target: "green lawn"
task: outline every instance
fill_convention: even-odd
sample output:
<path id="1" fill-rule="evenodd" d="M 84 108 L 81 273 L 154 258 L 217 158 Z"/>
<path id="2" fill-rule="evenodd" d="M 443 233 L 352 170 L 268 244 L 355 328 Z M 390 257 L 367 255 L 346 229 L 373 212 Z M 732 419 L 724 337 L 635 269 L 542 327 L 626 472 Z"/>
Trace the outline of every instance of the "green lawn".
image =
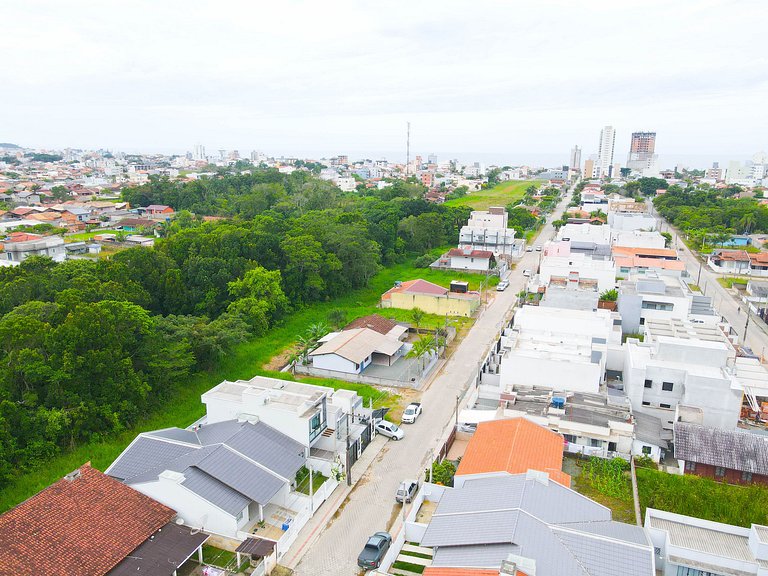
<path id="1" fill-rule="evenodd" d="M 488 189 L 469 193 L 463 197 L 447 201 L 444 205 L 451 206 L 468 206 L 476 210 L 486 210 L 491 206 L 505 206 L 513 202 L 520 200 L 524 195 L 526 189 L 533 184 L 541 184 L 541 181 L 537 182 L 531 181 L 506 181 Z"/>
<path id="2" fill-rule="evenodd" d="M 314 304 L 292 314 L 282 324 L 270 330 L 265 336 L 253 339 L 240 345 L 230 354 L 222 359 L 216 369 L 193 376 L 179 386 L 174 398 L 158 410 L 144 418 L 133 428 L 101 440 L 95 440 L 52 458 L 40 468 L 21 475 L 0 492 L 0 513 L 24 500 L 88 461 L 97 469 L 104 470 L 134 438 L 139 432 L 173 426 L 186 427 L 204 414 L 204 407 L 200 399 L 201 394 L 224 380 L 248 379 L 258 374 L 293 379 L 290 374 L 269 371 L 262 368 L 272 358 L 293 345 L 300 334 L 304 333 L 308 325 L 317 322 L 326 322 L 330 311 L 339 308 L 347 311 L 347 322 L 370 313 L 377 312 L 405 320 L 409 312 L 395 309 L 380 310 L 375 307 L 382 293 L 391 287 L 395 281 L 421 278 L 447 286 L 451 279 L 467 279 L 475 289 L 484 277 L 474 274 L 437 271 L 412 267 L 413 258 L 406 262 L 383 269 L 371 281 L 369 286 L 329 302 Z M 358 391 L 368 406 L 369 401 L 376 407 L 399 407 L 399 396 L 379 390 L 371 386 L 323 378 L 301 378 L 315 384 Z M 443 317 L 427 315 L 422 323 L 425 327 L 445 322 Z M 459 328 L 472 319 L 451 320 Z"/>
<path id="3" fill-rule="evenodd" d="M 65 235 L 64 237 L 66 242 L 86 241 L 91 240 L 94 236 L 107 233 L 117 233 L 117 230 L 107 229 L 101 229 L 97 230 L 93 230 L 89 232 L 85 232 Z"/>

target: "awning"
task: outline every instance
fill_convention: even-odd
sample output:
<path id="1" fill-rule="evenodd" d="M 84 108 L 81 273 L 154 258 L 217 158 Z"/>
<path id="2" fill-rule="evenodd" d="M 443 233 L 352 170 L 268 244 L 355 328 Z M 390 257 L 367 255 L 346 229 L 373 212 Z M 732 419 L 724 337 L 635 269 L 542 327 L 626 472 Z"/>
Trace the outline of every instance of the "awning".
<path id="1" fill-rule="evenodd" d="M 270 555 L 276 546 L 276 542 L 272 540 L 261 538 L 248 538 L 237 547 L 236 552 L 253 556 L 262 557 L 266 557 Z"/>

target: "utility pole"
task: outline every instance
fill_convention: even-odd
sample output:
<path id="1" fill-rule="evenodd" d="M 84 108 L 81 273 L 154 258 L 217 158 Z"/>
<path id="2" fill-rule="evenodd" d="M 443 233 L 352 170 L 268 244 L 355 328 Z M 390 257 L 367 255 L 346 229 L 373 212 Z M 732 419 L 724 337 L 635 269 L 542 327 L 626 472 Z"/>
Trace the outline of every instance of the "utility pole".
<path id="1" fill-rule="evenodd" d="M 701 275 L 702 267 L 702 262 L 700 262 L 699 269 L 698 273 L 697 280 L 696 284 L 699 285 Z"/>
<path id="2" fill-rule="evenodd" d="M 310 513 L 312 514 L 314 513 L 313 506 L 313 469 L 311 464 L 307 467 L 309 467 L 309 476 L 310 484 L 309 488 L 310 504 Z"/>
<path id="3" fill-rule="evenodd" d="M 406 166 L 406 181 L 409 175 L 410 159 L 410 122 L 407 122 L 407 148 L 406 153 L 407 157 Z"/>
<path id="4" fill-rule="evenodd" d="M 459 406 L 460 396 L 458 395 L 456 395 L 456 400 L 455 419 L 455 423 L 457 427 L 458 425 L 458 418 Z"/>
<path id="5" fill-rule="evenodd" d="M 748 325 L 749 325 L 750 315 L 749 305 L 747 304 L 745 312 L 746 312 L 746 320 L 744 330 L 743 340 L 742 344 L 746 347 L 746 341 Z"/>

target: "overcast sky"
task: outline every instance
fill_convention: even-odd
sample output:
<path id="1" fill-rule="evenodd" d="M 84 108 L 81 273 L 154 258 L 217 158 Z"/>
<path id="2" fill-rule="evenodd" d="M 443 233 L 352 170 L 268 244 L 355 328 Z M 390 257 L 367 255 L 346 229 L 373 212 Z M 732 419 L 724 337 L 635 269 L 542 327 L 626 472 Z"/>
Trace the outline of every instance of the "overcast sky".
<path id="1" fill-rule="evenodd" d="M 109 148 L 118 150 L 184 152 L 200 142 L 210 149 L 263 150 L 266 154 L 404 156 L 406 120 L 412 123 L 412 151 L 524 161 L 548 154 L 567 163 L 569 147 L 578 143 L 587 155 L 597 150 L 600 127 L 609 123 L 617 129 L 617 161 L 625 162 L 631 131 L 656 130 L 659 154 L 721 159 L 742 158 L 768 146 L 768 62 L 766 44 L 768 2 L 707 0 L 471 1 L 222 1 L 6 1 L 2 2 L 0 118 L 0 140 L 31 147 Z"/>

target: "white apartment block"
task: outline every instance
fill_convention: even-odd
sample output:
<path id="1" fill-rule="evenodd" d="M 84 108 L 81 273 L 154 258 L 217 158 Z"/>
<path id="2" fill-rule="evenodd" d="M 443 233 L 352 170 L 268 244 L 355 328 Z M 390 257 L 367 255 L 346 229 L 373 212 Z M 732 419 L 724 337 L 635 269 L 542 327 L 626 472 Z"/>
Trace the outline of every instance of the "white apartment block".
<path id="1" fill-rule="evenodd" d="M 612 227 L 613 246 L 642 248 L 665 249 L 666 239 L 657 231 L 648 231 L 637 228 L 630 230 L 615 229 Z"/>
<path id="2" fill-rule="evenodd" d="M 538 280 L 540 285 L 547 285 L 552 282 L 582 283 L 586 280 L 597 282 L 598 291 L 602 292 L 616 287 L 616 270 L 615 263 L 611 260 L 598 259 L 582 253 L 571 253 L 565 256 L 553 255 L 547 255 L 542 258 L 539 269 Z"/>
<path id="3" fill-rule="evenodd" d="M 488 211 L 473 211 L 466 225 L 461 228 L 459 238 L 459 246 L 468 247 L 475 250 L 487 250 L 497 254 L 513 255 L 516 251 L 515 244 L 515 230 L 507 227 L 508 221 L 508 215 L 506 209 L 502 207 L 490 207 Z"/>
<path id="4" fill-rule="evenodd" d="M 672 276 L 659 276 L 649 272 L 647 276 L 637 276 L 619 283 L 619 294 L 617 305 L 622 321 L 622 329 L 625 334 L 633 334 L 640 333 L 643 325 L 652 320 L 665 320 L 674 319 L 682 321 L 687 320 L 691 309 L 692 297 L 682 288 L 680 279 Z"/>
<path id="5" fill-rule="evenodd" d="M 646 322 L 644 343 L 630 337 L 625 344 L 625 359 L 623 371 L 624 389 L 631 402 L 633 411 L 646 413 L 659 417 L 665 429 L 671 429 L 678 405 L 701 409 L 703 415 L 702 425 L 719 428 L 734 429 L 739 418 L 744 385 L 737 380 L 734 368 L 735 362 L 735 350 L 718 326 L 705 326 L 677 321 L 657 322 Z"/>
<path id="6" fill-rule="evenodd" d="M 656 219 L 652 216 L 646 213 L 624 212 L 616 212 L 608 211 L 608 223 L 614 232 L 621 231 L 626 231 L 643 230 L 650 231 L 657 230 L 658 224 Z"/>
<path id="7" fill-rule="evenodd" d="M 607 225 L 593 225 L 586 223 L 581 224 L 566 224 L 559 230 L 556 236 L 556 240 L 568 240 L 573 244 L 585 243 L 610 245 L 611 241 L 611 228 Z"/>
<path id="8" fill-rule="evenodd" d="M 496 374 L 484 374 L 483 382 L 504 391 L 512 391 L 516 386 L 543 387 L 559 391 L 598 393 L 605 378 L 606 368 L 621 369 L 622 362 L 620 321 L 617 314 L 603 309 L 589 311 L 548 307 L 524 306 L 515 313 L 512 327 L 504 330 L 498 352 L 492 359 L 490 372 Z"/>

